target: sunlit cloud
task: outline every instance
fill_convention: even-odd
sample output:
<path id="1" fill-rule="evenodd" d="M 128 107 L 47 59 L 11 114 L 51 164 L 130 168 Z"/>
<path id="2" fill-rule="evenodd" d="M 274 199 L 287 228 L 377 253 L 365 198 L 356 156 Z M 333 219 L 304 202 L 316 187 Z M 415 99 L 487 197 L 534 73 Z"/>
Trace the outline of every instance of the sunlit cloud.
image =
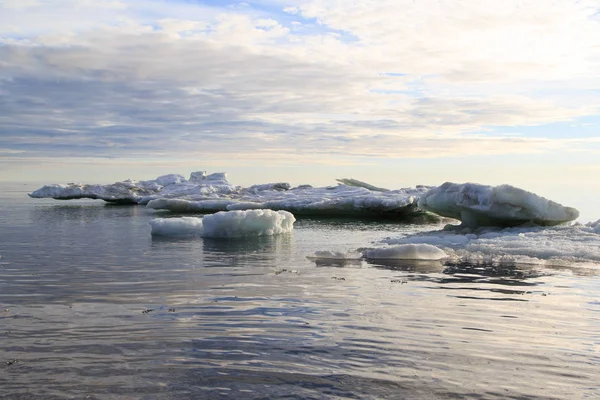
<path id="1" fill-rule="evenodd" d="M 549 4 L 545 1 L 387 1 L 370 2 L 311 0 L 291 5 L 285 2 L 269 1 L 229 4 L 153 1 L 92 1 L 82 0 L 20 1 L 5 0 L 0 5 L 0 146 L 3 155 L 26 160 L 82 157 L 117 160 L 159 157 L 202 158 L 225 167 L 234 157 L 239 163 L 337 165 L 371 163 L 374 158 L 420 158 L 596 152 L 597 144 L 567 134 L 530 135 L 528 129 L 600 115 L 600 83 L 600 1 L 566 1 Z"/>

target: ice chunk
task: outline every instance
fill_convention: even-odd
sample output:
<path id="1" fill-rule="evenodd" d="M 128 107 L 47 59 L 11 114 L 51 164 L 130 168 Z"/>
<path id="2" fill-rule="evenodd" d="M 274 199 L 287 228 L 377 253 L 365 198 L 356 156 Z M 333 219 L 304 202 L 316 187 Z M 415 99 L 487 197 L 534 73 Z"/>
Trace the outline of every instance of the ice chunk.
<path id="1" fill-rule="evenodd" d="M 222 185 L 229 185 L 227 178 L 227 173 L 223 172 L 213 173 L 209 175 L 204 171 L 197 171 L 190 174 L 189 182 L 197 184 Z"/>
<path id="2" fill-rule="evenodd" d="M 362 187 L 372 191 L 376 191 L 383 192 L 389 191 L 389 189 L 381 188 L 371 185 L 365 182 L 350 178 L 342 178 L 340 179 L 335 179 L 342 184 L 349 186 Z"/>
<path id="3" fill-rule="evenodd" d="M 149 195 L 156 192 L 157 189 L 150 187 L 148 188 L 135 186 L 135 182 L 128 180 L 109 185 L 92 185 L 71 183 L 67 184 L 60 184 L 46 185 L 28 195 L 33 198 L 52 198 L 61 200 L 80 199 L 84 198 L 95 199 L 100 199 L 109 202 L 131 203 L 136 204 L 142 195 Z"/>
<path id="4" fill-rule="evenodd" d="M 463 226 L 471 227 L 484 226 L 515 226 L 530 222 L 540 225 L 555 225 L 574 220 L 579 216 L 579 212 L 574 208 L 566 207 L 527 191 L 508 185 L 503 185 L 495 187 L 471 183 L 461 184 L 447 182 L 439 187 L 431 189 L 420 198 L 418 204 L 421 209 L 433 212 L 442 216 L 461 220 Z"/>
<path id="5" fill-rule="evenodd" d="M 167 186 L 181 183 L 186 182 L 186 180 L 182 175 L 174 174 L 170 174 L 166 175 L 160 176 L 153 181 L 162 186 Z M 153 183 L 152 181 L 149 182 Z"/>
<path id="6" fill-rule="evenodd" d="M 167 236 L 182 236 L 191 235 L 202 236 L 204 232 L 202 218 L 190 217 L 182 217 L 180 218 L 157 218 L 150 221 L 152 235 Z"/>
<path id="7" fill-rule="evenodd" d="M 284 211 L 260 210 L 249 210 L 247 211 L 240 211 L 220 212 L 200 218 L 191 217 L 171 218 L 159 218 L 151 220 L 152 235 L 172 236 L 187 235 L 194 235 L 206 237 L 223 237 L 232 238 L 239 237 L 273 235 L 290 232 L 293 230 L 294 217 L 291 213 Z"/>
<path id="8" fill-rule="evenodd" d="M 34 198 L 51 198 L 64 200 L 86 198 L 104 200 L 108 202 L 130 203 L 135 204 L 146 203 L 159 197 L 171 198 L 189 195 L 202 196 L 222 196 L 237 192 L 241 188 L 228 184 L 225 173 L 219 173 L 206 176 L 206 172 L 192 173 L 193 182 L 185 180 L 183 176 L 175 174 L 164 175 L 152 180 L 138 182 L 130 179 L 106 185 L 77 184 L 77 183 L 46 185 L 28 195 Z"/>
<path id="9" fill-rule="evenodd" d="M 290 232 L 293 230 L 294 216 L 290 213 L 286 211 L 276 211 L 264 209 L 255 210 L 220 212 L 210 215 L 204 216 L 204 236 L 211 237 L 234 237 L 255 236 L 272 235 Z"/>
<path id="10" fill-rule="evenodd" d="M 404 244 L 399 246 L 366 250 L 364 253 L 365 258 L 370 259 L 386 259 L 415 260 L 440 260 L 448 257 L 446 253 L 438 247 L 428 244 Z"/>
<path id="11" fill-rule="evenodd" d="M 316 251 L 313 256 L 308 256 L 309 259 L 314 260 L 359 260 L 363 257 L 360 253 L 351 251 L 352 252 L 347 252 L 332 250 L 322 250 L 320 251 Z"/>
<path id="12" fill-rule="evenodd" d="M 592 229 L 595 233 L 600 234 L 600 219 L 596 221 L 586 224 L 586 226 Z"/>
<path id="13" fill-rule="evenodd" d="M 184 198 L 155 198 L 148 202 L 148 207 L 156 209 L 164 209 L 176 212 L 210 212 L 224 210 L 234 210 L 263 208 L 275 210 L 285 210 L 300 215 L 357 216 L 370 216 L 394 218 L 403 218 L 418 211 L 415 200 L 429 189 L 424 187 L 414 189 L 410 188 L 384 192 L 374 192 L 366 188 L 341 185 L 329 188 L 300 187 L 284 191 L 280 184 L 265 184 L 230 192 L 204 192 L 199 196 L 187 191 Z M 213 195 L 222 200 L 206 200 L 208 195 Z M 147 201 L 143 198 L 141 204 Z M 201 197 L 196 201 L 195 196 Z"/>
<path id="14" fill-rule="evenodd" d="M 288 190 L 292 187 L 289 183 L 285 182 L 279 182 L 275 183 L 259 184 L 250 186 L 247 190 L 254 193 L 267 190 L 271 190 L 282 191 Z"/>
<path id="15" fill-rule="evenodd" d="M 206 171 L 195 171 L 190 174 L 189 182 L 194 183 L 201 183 L 205 180 L 206 176 L 207 176 Z"/>

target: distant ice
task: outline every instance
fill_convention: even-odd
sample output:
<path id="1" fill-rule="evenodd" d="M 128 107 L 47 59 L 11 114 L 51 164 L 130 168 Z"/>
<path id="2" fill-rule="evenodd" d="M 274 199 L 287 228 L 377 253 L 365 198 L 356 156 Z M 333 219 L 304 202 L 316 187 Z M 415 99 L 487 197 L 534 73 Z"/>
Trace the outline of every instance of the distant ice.
<path id="1" fill-rule="evenodd" d="M 190 235 L 208 237 L 218 237 L 229 238 L 272 235 L 290 232 L 293 230 L 294 217 L 291 213 L 284 211 L 262 210 L 250 210 L 246 211 L 239 211 L 219 212 L 199 218 L 192 217 L 170 218 L 158 218 L 150 221 L 152 235 L 169 236 L 175 236 Z"/>
<path id="2" fill-rule="evenodd" d="M 180 191 L 174 196 L 177 187 L 171 188 L 166 193 L 141 199 L 140 204 L 147 204 L 148 208 L 167 210 L 175 212 L 212 212 L 228 210 L 262 209 L 285 210 L 298 215 L 371 216 L 401 218 L 418 211 L 416 204 L 418 197 L 429 189 L 428 187 L 411 188 L 385 191 L 373 191 L 361 186 L 340 185 L 329 187 L 315 188 L 309 185 L 305 185 L 290 189 L 290 185 L 285 183 L 270 183 L 232 190 L 209 193 L 205 187 L 198 188 L 196 192 L 189 190 L 184 193 Z"/>
<path id="3" fill-rule="evenodd" d="M 46 185 L 28 195 L 33 198 L 51 198 L 65 200 L 86 198 L 103 200 L 109 202 L 140 204 L 145 204 L 154 199 L 161 198 L 179 198 L 190 195 L 217 198 L 230 195 L 240 191 L 241 187 L 229 184 L 225 173 L 216 173 L 208 175 L 204 172 L 193 172 L 187 181 L 183 176 L 175 174 L 163 175 L 153 180 L 139 181 L 130 179 L 112 184 L 104 185 L 95 185 L 76 183 Z"/>
<path id="4" fill-rule="evenodd" d="M 287 182 L 279 182 L 253 185 L 247 188 L 230 184 L 225 173 L 207 174 L 203 171 L 193 172 L 187 180 L 182 176 L 174 174 L 161 176 L 153 180 L 141 181 L 128 180 L 108 185 L 91 185 L 71 183 L 64 185 L 47 185 L 29 194 L 35 198 L 74 199 L 81 198 L 101 199 L 106 201 L 146 205 L 150 208 L 181 213 L 212 213 L 220 211 L 258 209 L 284 210 L 303 215 L 329 215 L 363 217 L 367 216 L 402 218 L 418 211 L 416 203 L 419 197 L 427 191 L 428 187 L 422 187 L 391 190 L 376 187 L 354 179 L 340 179 L 341 185 L 318 188 L 303 184 L 293 189 Z"/>
<path id="5" fill-rule="evenodd" d="M 447 182 L 442 185 L 429 191 L 420 197 L 418 204 L 420 208 L 447 217 L 462 220 L 462 226 L 470 227 L 489 226 L 515 226 L 530 222 L 539 225 L 551 226 L 574 220 L 579 216 L 579 212 L 574 208 L 566 207 L 527 191 L 508 185 L 503 185 L 495 187 L 471 183 L 461 184 Z"/>
<path id="6" fill-rule="evenodd" d="M 390 260 L 394 259 L 405 260 L 439 260 L 449 257 L 444 251 L 439 248 L 429 244 L 404 244 L 392 247 L 371 249 L 364 252 L 365 259 L 385 259 Z"/>
<path id="7" fill-rule="evenodd" d="M 182 217 L 180 218 L 157 218 L 150 221 L 152 235 L 163 236 L 188 236 L 192 235 L 197 236 L 202 236 L 204 232 L 204 228 L 202 218 L 192 217 Z"/>
<path id="8" fill-rule="evenodd" d="M 462 220 L 462 227 L 473 228 L 483 226 L 516 226 L 528 223 L 550 226 L 574 220 L 578 217 L 578 211 L 538 196 L 530 192 L 507 185 L 494 187 L 470 183 L 463 184 L 445 183 L 439 187 L 419 186 L 394 190 L 383 189 L 351 178 L 338 179 L 338 186 L 318 187 L 303 185 L 293 188 L 286 182 L 258 184 L 246 188 L 230 184 L 224 172 L 209 174 L 201 171 L 192 173 L 187 181 L 183 176 L 174 174 L 161 176 L 153 180 L 143 181 L 128 180 L 108 185 L 91 185 L 71 183 L 64 185 L 47 185 L 31 193 L 30 197 L 64 199 L 89 198 L 115 202 L 145 205 L 152 209 L 165 210 L 181 213 L 212 213 L 220 211 L 260 209 L 283 210 L 299 215 L 316 215 L 404 219 L 424 214 L 423 209 L 442 216 Z"/>

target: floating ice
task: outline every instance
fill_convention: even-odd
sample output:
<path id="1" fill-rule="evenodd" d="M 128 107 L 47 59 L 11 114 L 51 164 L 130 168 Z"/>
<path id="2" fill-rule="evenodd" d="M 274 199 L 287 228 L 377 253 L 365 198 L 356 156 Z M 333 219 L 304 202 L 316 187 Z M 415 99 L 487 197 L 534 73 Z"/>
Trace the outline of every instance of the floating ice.
<path id="1" fill-rule="evenodd" d="M 448 260 L 456 262 L 492 264 L 505 262 L 567 266 L 577 263 L 600 263 L 600 236 L 594 231 L 594 227 L 575 224 L 571 226 L 537 227 L 518 227 L 499 229 L 482 229 L 468 235 L 445 231 L 436 231 L 385 240 L 383 242 L 390 245 L 427 244 L 438 247 L 448 254 Z"/>
<path id="2" fill-rule="evenodd" d="M 222 194 L 218 196 L 219 200 L 212 198 L 207 198 L 206 193 L 199 195 L 189 194 L 182 198 L 158 198 L 147 202 L 148 208 L 169 210 L 175 212 L 212 212 L 226 210 L 264 209 L 279 210 L 286 210 L 298 215 L 371 216 L 388 217 L 392 218 L 405 217 L 417 211 L 416 201 L 421 194 L 426 192 L 428 188 L 424 187 L 404 189 L 382 192 L 375 192 L 363 187 L 340 185 L 332 187 L 316 188 L 304 186 L 286 190 L 284 184 L 276 184 L 256 185 L 246 189 L 241 189 L 234 193 Z"/>
<path id="3" fill-rule="evenodd" d="M 354 179 L 338 179 L 339 185 L 317 188 L 305 184 L 291 189 L 288 183 L 282 182 L 253 185 L 247 188 L 229 184 L 226 173 L 193 172 L 188 181 L 181 175 L 164 175 L 153 180 L 141 181 L 128 180 L 108 185 L 87 185 L 81 184 L 47 185 L 31 193 L 31 198 L 51 197 L 57 199 L 89 198 L 115 202 L 146 205 L 150 208 L 185 213 L 211 213 L 221 211 L 259 209 L 284 210 L 299 215 L 314 215 L 393 218 L 400 219 L 423 214 L 418 212 L 425 210 L 447 217 L 461 219 L 463 227 L 494 226 L 515 226 L 530 222 L 541 225 L 554 225 L 573 220 L 578 217 L 578 211 L 517 188 L 507 185 L 494 187 L 469 183 L 460 185 L 448 182 L 437 188 L 423 186 L 394 190 L 383 189 Z"/>
<path id="4" fill-rule="evenodd" d="M 191 217 L 153 219 L 150 223 L 152 230 L 152 235 L 170 236 L 189 235 L 208 237 L 225 237 L 229 238 L 272 235 L 290 232 L 293 230 L 294 217 L 291 213 L 284 211 L 262 210 L 241 211 L 219 212 L 199 218 Z"/>
<path id="5" fill-rule="evenodd" d="M 364 253 L 365 258 L 370 259 L 383 259 L 390 260 L 394 259 L 401 260 L 439 260 L 449 257 L 444 251 L 439 248 L 429 244 L 403 244 L 393 247 L 381 248 L 366 250 Z"/>
<path id="6" fill-rule="evenodd" d="M 70 184 L 60 184 L 46 185 L 28 195 L 33 198 L 45 198 L 49 197 L 62 200 L 78 199 L 82 198 L 99 199 L 109 202 L 137 203 L 141 195 L 152 194 L 157 190 L 153 187 L 144 187 L 136 185 L 134 181 L 127 180 L 110 185 L 93 185 L 69 183 Z"/>
<path id="7" fill-rule="evenodd" d="M 250 192 L 255 193 L 262 191 L 270 190 L 283 191 L 288 190 L 292 187 L 289 183 L 283 182 L 280 182 L 276 183 L 259 184 L 248 187 L 250 188 L 245 189 Z"/>
<path id="8" fill-rule="evenodd" d="M 183 217 L 179 218 L 157 218 L 150 221 L 152 235 L 165 236 L 190 236 L 188 235 L 203 236 L 204 230 L 202 218 L 190 217 Z"/>
<path id="9" fill-rule="evenodd" d="M 185 213 L 211 213 L 220 211 L 258 209 L 285 210 L 296 214 L 311 215 L 331 215 L 342 216 L 403 218 L 416 212 L 418 198 L 429 189 L 422 187 L 394 190 L 383 189 L 352 179 L 339 179 L 343 184 L 336 186 L 316 188 L 306 184 L 291 189 L 289 183 L 281 182 L 254 185 L 246 188 L 229 184 L 225 173 L 216 173 L 208 175 L 204 172 L 193 172 L 188 181 L 182 175 L 165 175 L 153 180 L 139 182 L 130 180 L 107 185 L 85 185 L 81 184 L 47 185 L 33 192 L 29 196 L 39 198 L 48 197 L 59 199 L 91 198 L 108 201 L 146 205 L 150 208 Z"/>
<path id="10" fill-rule="evenodd" d="M 309 259 L 318 260 L 359 260 L 363 257 L 360 253 L 356 252 L 347 252 L 332 250 L 323 250 L 317 251 L 312 256 L 308 256 Z"/>
<path id="11" fill-rule="evenodd" d="M 74 183 L 46 185 L 28 195 L 33 198 L 51 198 L 65 200 L 86 198 L 103 200 L 109 202 L 140 204 L 144 204 L 155 198 L 162 197 L 170 198 L 191 195 L 210 197 L 218 197 L 235 193 L 241 189 L 239 186 L 230 185 L 227 181 L 225 172 L 208 175 L 204 172 L 193 172 L 189 181 L 180 175 L 173 174 L 161 176 L 153 180 L 142 181 L 128 180 L 106 185 L 95 185 Z"/>
<path id="12" fill-rule="evenodd" d="M 390 190 L 385 188 L 380 188 L 358 180 L 350 178 L 343 178 L 341 179 L 335 179 L 340 183 L 349 186 L 362 187 L 368 189 L 372 191 L 386 192 Z"/>
<path id="13" fill-rule="evenodd" d="M 471 227 L 484 226 L 515 226 L 530 222 L 540 225 L 555 225 L 574 220 L 578 217 L 579 213 L 576 209 L 564 206 L 524 190 L 508 185 L 503 185 L 495 187 L 471 183 L 461 184 L 447 182 L 440 186 L 430 190 L 419 198 L 418 204 L 420 208 L 447 217 L 461 220 L 463 226 Z"/>
<path id="14" fill-rule="evenodd" d="M 293 230 L 294 216 L 290 213 L 286 211 L 277 211 L 262 209 L 256 210 L 219 212 L 211 215 L 204 216 L 204 236 L 211 237 L 234 237 L 255 236 L 272 235 L 290 232 Z"/>

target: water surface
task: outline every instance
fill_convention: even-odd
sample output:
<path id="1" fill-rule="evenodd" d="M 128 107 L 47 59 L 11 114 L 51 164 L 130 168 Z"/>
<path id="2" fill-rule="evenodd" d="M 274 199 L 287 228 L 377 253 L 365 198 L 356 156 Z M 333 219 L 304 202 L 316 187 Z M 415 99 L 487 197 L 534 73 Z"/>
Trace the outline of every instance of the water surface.
<path id="1" fill-rule="evenodd" d="M 315 262 L 306 258 L 317 250 L 358 248 L 399 233 L 437 228 L 379 221 L 299 219 L 292 234 L 241 240 L 189 238 L 151 238 L 148 221 L 158 213 L 140 206 L 109 206 L 97 201 L 60 201 L 27 199 L 25 193 L 35 187 L 5 185 L 0 198 L 0 362 L 0 398 L 195 399 L 380 399 L 384 398 L 555 399 L 600 398 L 600 278 L 596 269 L 548 268 L 519 265 L 485 266 L 455 265 L 427 262 Z"/>

